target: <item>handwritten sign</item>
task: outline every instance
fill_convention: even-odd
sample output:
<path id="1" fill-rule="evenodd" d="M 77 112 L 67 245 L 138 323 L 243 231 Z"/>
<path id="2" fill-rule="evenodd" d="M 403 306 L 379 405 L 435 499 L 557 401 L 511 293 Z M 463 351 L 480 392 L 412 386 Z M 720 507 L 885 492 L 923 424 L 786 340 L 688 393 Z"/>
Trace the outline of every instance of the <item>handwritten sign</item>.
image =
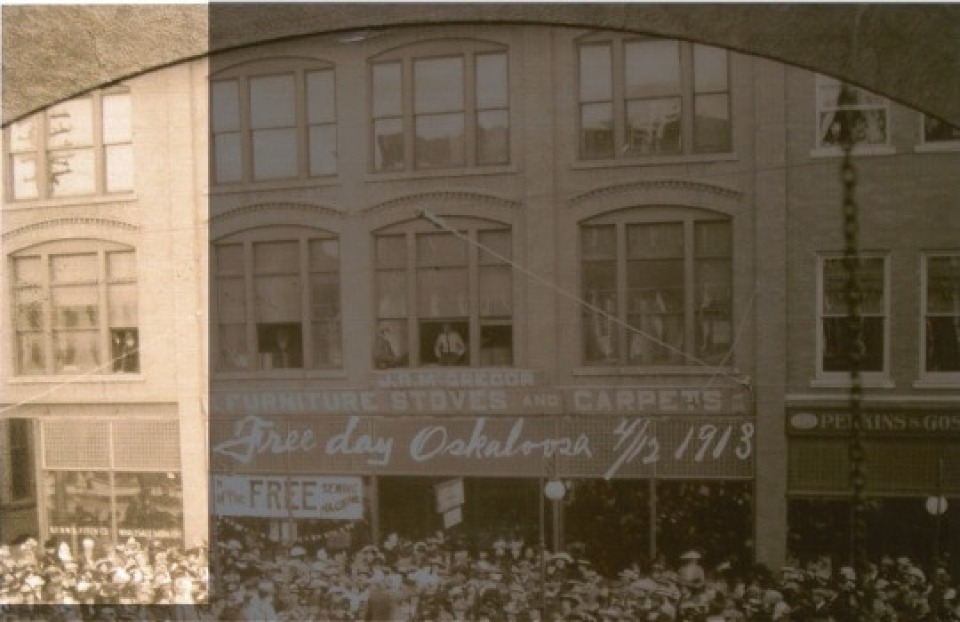
<path id="1" fill-rule="evenodd" d="M 361 477 L 334 477 L 216 476 L 214 480 L 214 502 L 216 514 L 223 516 L 247 516 L 273 518 L 306 518 L 351 520 L 363 518 L 362 490 Z"/>
<path id="2" fill-rule="evenodd" d="M 755 427 L 752 418 L 723 416 L 695 417 L 590 416 L 536 417 L 361 417 L 267 418 L 248 416 L 238 420 L 215 420 L 211 421 L 212 463 L 217 471 L 240 469 L 250 473 L 388 473 L 392 475 L 429 475 L 544 476 L 549 465 L 555 465 L 560 475 L 613 478 L 626 477 L 752 477 Z"/>

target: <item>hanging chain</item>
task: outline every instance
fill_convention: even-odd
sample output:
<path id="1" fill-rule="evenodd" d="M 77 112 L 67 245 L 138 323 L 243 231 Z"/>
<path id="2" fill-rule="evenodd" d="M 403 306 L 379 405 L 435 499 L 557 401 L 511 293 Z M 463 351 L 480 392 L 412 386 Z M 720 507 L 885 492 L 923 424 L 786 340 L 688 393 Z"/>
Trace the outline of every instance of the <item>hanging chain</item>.
<path id="1" fill-rule="evenodd" d="M 855 103 L 855 96 L 849 86 L 842 84 L 838 102 L 841 108 L 838 114 L 840 125 L 840 142 L 843 154 L 841 165 L 843 230 L 844 238 L 844 253 L 843 262 L 846 272 L 847 334 L 848 338 L 847 351 L 850 377 L 849 408 L 851 422 L 848 452 L 850 467 L 850 480 L 852 496 L 850 558 L 856 573 L 858 588 L 862 588 L 862 582 L 866 567 L 866 532 L 864 490 L 866 483 L 865 454 L 862 443 L 862 431 L 863 427 L 862 406 L 863 389 L 861 371 L 865 348 L 861 312 L 862 291 L 858 273 L 859 263 L 859 234 L 858 206 L 856 199 L 857 175 L 852 156 L 855 139 L 852 132 L 853 113 L 843 109 L 845 104 Z"/>

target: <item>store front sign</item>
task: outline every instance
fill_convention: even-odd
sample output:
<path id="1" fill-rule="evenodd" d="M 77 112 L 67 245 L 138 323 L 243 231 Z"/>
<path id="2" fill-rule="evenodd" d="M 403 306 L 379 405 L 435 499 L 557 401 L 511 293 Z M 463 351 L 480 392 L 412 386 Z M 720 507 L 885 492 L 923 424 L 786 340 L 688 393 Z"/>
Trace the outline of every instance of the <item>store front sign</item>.
<path id="1" fill-rule="evenodd" d="M 960 413 L 938 412 L 928 412 L 876 411 L 862 413 L 863 431 L 869 435 L 905 436 L 960 436 Z M 848 434 L 851 427 L 851 413 L 838 410 L 815 411 L 807 410 L 798 411 L 789 413 L 787 419 L 789 433 L 800 435 L 829 435 Z"/>
<path id="2" fill-rule="evenodd" d="M 454 508 L 461 506 L 465 503 L 465 498 L 464 483 L 462 478 L 454 478 L 456 479 L 447 480 L 436 485 L 435 489 L 436 499 L 436 512 L 442 514 Z"/>
<path id="3" fill-rule="evenodd" d="M 211 431 L 214 470 L 268 473 L 358 473 L 513 476 L 542 476 L 552 467 L 561 475 L 613 478 L 624 477 L 752 477 L 755 427 L 752 418 L 731 416 L 689 417 L 600 416 L 524 417 L 260 417 L 251 415 L 238 420 L 213 420 Z"/>
<path id="4" fill-rule="evenodd" d="M 50 535 L 96 536 L 109 536 L 111 532 L 110 526 L 99 527 L 101 526 L 50 525 L 48 530 Z"/>
<path id="5" fill-rule="evenodd" d="M 215 513 L 222 516 L 238 516 L 272 518 L 303 518 L 349 520 L 361 519 L 363 515 L 362 482 L 360 477 L 215 476 L 214 484 Z"/>

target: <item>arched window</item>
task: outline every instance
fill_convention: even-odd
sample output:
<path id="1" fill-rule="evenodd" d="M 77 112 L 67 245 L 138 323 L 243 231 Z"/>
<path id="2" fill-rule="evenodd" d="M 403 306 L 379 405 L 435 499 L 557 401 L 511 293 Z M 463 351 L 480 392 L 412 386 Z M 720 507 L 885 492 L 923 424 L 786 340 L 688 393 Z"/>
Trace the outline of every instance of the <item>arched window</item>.
<path id="1" fill-rule="evenodd" d="M 499 44 L 469 40 L 445 40 L 405 47 L 371 59 L 373 170 L 379 172 L 455 168 L 506 164 L 510 162 L 508 57 L 506 48 Z"/>
<path id="2" fill-rule="evenodd" d="M 215 243 L 213 264 L 216 286 L 217 353 L 215 360 L 218 371 L 268 371 L 279 369 L 326 369 L 342 367 L 340 299 L 340 250 L 337 236 L 324 230 L 299 227 L 272 226 L 249 230 L 223 238 Z"/>
<path id="3" fill-rule="evenodd" d="M 255 64 L 247 64 L 217 73 L 211 79 L 211 109 L 212 181 L 217 185 L 285 180 L 303 180 L 336 174 L 338 167 L 334 69 L 330 64 L 307 59 L 277 59 Z"/>
<path id="4" fill-rule="evenodd" d="M 652 207 L 623 210 L 595 217 L 581 223 L 581 293 L 590 306 L 584 306 L 582 316 L 583 356 L 586 364 L 672 366 L 706 364 L 714 365 L 727 361 L 731 345 L 732 261 L 731 224 L 726 216 L 698 209 Z"/>
<path id="5" fill-rule="evenodd" d="M 48 374 L 101 374 L 140 372 L 136 253 L 131 247 L 106 241 L 70 240 L 52 242 L 23 250 L 11 255 L 13 282 L 16 370 L 19 375 Z"/>
<path id="6" fill-rule="evenodd" d="M 452 218 L 447 221 L 461 235 L 439 230 L 428 222 L 413 221 L 375 232 L 377 314 L 378 322 L 374 359 L 377 368 L 442 365 L 477 366 L 513 365 L 513 283 L 511 266 L 505 260 L 511 257 L 512 240 L 510 226 L 498 222 L 472 218 Z M 500 257 L 484 251 L 481 247 L 490 249 Z"/>

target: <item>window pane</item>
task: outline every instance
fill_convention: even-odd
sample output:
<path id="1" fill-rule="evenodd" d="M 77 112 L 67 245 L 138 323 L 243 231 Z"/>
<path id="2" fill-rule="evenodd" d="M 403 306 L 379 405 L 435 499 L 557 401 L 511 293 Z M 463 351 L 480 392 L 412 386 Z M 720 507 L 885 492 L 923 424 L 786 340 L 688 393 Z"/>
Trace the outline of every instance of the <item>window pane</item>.
<path id="1" fill-rule="evenodd" d="M 612 225 L 601 225 L 599 226 L 583 226 L 581 229 L 581 252 L 583 260 L 602 259 L 616 259 L 616 228 Z"/>
<path id="2" fill-rule="evenodd" d="M 96 186 L 94 154 L 93 149 L 50 152 L 48 154 L 50 173 L 50 194 L 55 197 L 70 196 L 93 193 Z"/>
<path id="3" fill-rule="evenodd" d="M 479 274 L 479 299 L 480 313 L 481 317 L 504 316 L 512 316 L 512 283 L 510 266 L 481 266 Z"/>
<path id="4" fill-rule="evenodd" d="M 217 311 L 218 319 L 221 324 L 234 323 L 242 323 L 246 321 L 245 284 L 242 278 L 218 277 L 217 282 L 218 297 Z"/>
<path id="5" fill-rule="evenodd" d="M 36 115 L 23 120 L 11 123 L 10 136 L 10 152 L 36 151 L 37 147 L 37 139 L 38 125 Z"/>
<path id="6" fill-rule="evenodd" d="M 335 122 L 336 118 L 335 111 L 334 71 L 314 71 L 306 73 L 307 105 L 307 119 L 309 124 L 330 123 Z"/>
<path id="7" fill-rule="evenodd" d="M 215 150 L 215 182 L 222 183 L 238 181 L 242 180 L 243 168 L 241 146 L 241 137 L 239 133 L 217 135 L 214 140 Z"/>
<path id="8" fill-rule="evenodd" d="M 694 44 L 693 48 L 694 62 L 694 89 L 696 93 L 726 91 L 728 87 L 727 51 L 723 48 Z"/>
<path id="9" fill-rule="evenodd" d="M 236 80 L 213 82 L 211 86 L 211 100 L 210 119 L 212 130 L 216 133 L 239 130 L 240 126 L 239 93 L 239 86 Z"/>
<path id="10" fill-rule="evenodd" d="M 54 331 L 54 344 L 56 355 L 56 372 L 61 373 L 79 373 L 99 371 L 106 372 L 106 370 L 97 370 L 101 363 L 98 342 L 99 333 L 95 330 L 87 330 L 83 331 Z"/>
<path id="11" fill-rule="evenodd" d="M 415 99 L 413 111 L 417 114 L 461 111 L 464 107 L 463 92 L 463 59 L 459 57 L 416 60 L 414 64 Z"/>
<path id="12" fill-rule="evenodd" d="M 183 516 L 182 487 L 180 475 L 176 473 L 116 473 L 118 524 L 118 534 L 120 541 L 143 534 L 152 541 L 160 541 L 169 547 L 181 545 L 182 539 Z"/>
<path id="13" fill-rule="evenodd" d="M 489 325 L 480 327 L 480 365 L 487 366 L 509 366 L 513 364 L 512 325 Z"/>
<path id="14" fill-rule="evenodd" d="M 847 276 L 842 260 L 838 259 L 826 259 L 823 264 L 823 306 L 822 313 L 826 315 L 845 315 L 847 310 L 846 293 Z"/>
<path id="15" fill-rule="evenodd" d="M 311 277 L 311 318 L 315 320 L 338 318 L 340 314 L 339 295 L 339 275 L 334 274 L 316 274 Z"/>
<path id="16" fill-rule="evenodd" d="M 405 321 L 379 321 L 374 356 L 375 366 L 380 369 L 405 366 L 409 364 L 407 325 Z"/>
<path id="17" fill-rule="evenodd" d="M 103 132 L 103 142 L 108 144 L 126 142 L 131 141 L 131 117 L 130 96 L 126 94 L 115 94 L 102 96 Z"/>
<path id="18" fill-rule="evenodd" d="M 254 266 L 256 274 L 285 273 L 299 273 L 299 241 L 263 242 L 254 244 Z"/>
<path id="19" fill-rule="evenodd" d="M 294 97 L 295 89 L 293 75 L 276 75 L 250 78 L 249 82 L 250 90 L 250 118 L 251 127 L 255 129 L 266 128 L 287 127 L 295 124 L 295 101 Z"/>
<path id="20" fill-rule="evenodd" d="M 609 45 L 599 45 L 581 46 L 579 52 L 579 66 L 580 102 L 608 101 L 612 99 L 612 66 L 611 49 Z"/>
<path id="21" fill-rule="evenodd" d="M 62 472 L 45 471 L 43 475 L 47 524 L 52 532 L 62 530 L 69 532 L 81 530 L 103 544 L 112 542 L 111 511 L 111 485 L 110 474 L 106 472 L 83 471 L 79 472 L 67 471 Z M 83 452 L 83 448 L 78 446 L 77 450 Z"/>
<path id="22" fill-rule="evenodd" d="M 509 230 L 501 230 L 499 231 L 482 231 L 478 233 L 478 243 L 483 247 L 488 248 L 499 256 L 498 257 L 481 249 L 479 261 L 482 264 L 490 264 L 503 263 L 506 259 L 510 259 L 512 254 L 511 241 L 511 234 Z"/>
<path id="23" fill-rule="evenodd" d="M 477 106 L 480 110 L 492 108 L 504 108 L 508 106 L 507 54 L 483 54 L 476 57 L 476 74 Z"/>
<path id="24" fill-rule="evenodd" d="M 98 328 L 98 308 L 99 298 L 96 286 L 66 286 L 53 289 L 52 293 L 54 326 L 65 328 Z"/>
<path id="25" fill-rule="evenodd" d="M 92 103 L 89 98 L 81 98 L 62 103 L 52 107 L 47 114 L 47 149 L 55 149 L 82 146 L 88 146 L 93 144 L 93 134 Z"/>
<path id="26" fill-rule="evenodd" d="M 477 122 L 477 160 L 479 164 L 493 164 L 509 162 L 509 113 L 505 110 L 498 110 L 494 111 L 486 111 L 478 113 Z"/>
<path id="27" fill-rule="evenodd" d="M 337 173 L 337 125 L 322 125 L 309 127 L 309 151 L 310 176 L 329 175 Z"/>
<path id="28" fill-rule="evenodd" d="M 448 366 L 461 366 L 470 364 L 469 349 L 469 324 L 464 321 L 455 321 L 451 322 L 421 322 L 419 327 L 420 331 L 420 357 L 421 363 L 427 365 L 436 364 Z"/>
<path id="29" fill-rule="evenodd" d="M 732 253 L 732 248 L 729 222 L 700 222 L 695 224 L 695 252 L 698 257 L 729 257 Z"/>
<path id="30" fill-rule="evenodd" d="M 679 153 L 681 149 L 681 102 L 679 98 L 628 101 L 626 105 L 627 121 L 627 154 L 632 155 L 642 155 L 664 153 Z"/>
<path id="31" fill-rule="evenodd" d="M 46 373 L 44 350 L 44 336 L 39 333 L 29 333 L 17 332 L 17 372 L 22 375 Z"/>
<path id="32" fill-rule="evenodd" d="M 373 118 L 402 116 L 402 68 L 399 62 L 373 65 Z"/>
<path id="33" fill-rule="evenodd" d="M 581 157 L 590 158 L 613 157 L 614 153 L 613 112 L 613 104 L 588 104 L 581 106 Z"/>
<path id="34" fill-rule="evenodd" d="M 38 197 L 38 180 L 37 159 L 35 155 L 30 154 L 12 155 L 13 195 L 13 199 L 30 199 Z"/>
<path id="35" fill-rule="evenodd" d="M 14 259 L 14 276 L 16 285 L 37 285 L 43 281 L 41 257 L 20 257 Z"/>
<path id="36" fill-rule="evenodd" d="M 684 229 L 682 223 L 659 223 L 647 225 L 632 225 L 627 228 L 627 249 L 629 258 L 682 258 L 684 254 Z"/>
<path id="37" fill-rule="evenodd" d="M 823 372 L 844 372 L 850 369 L 849 355 L 853 335 L 847 317 L 831 317 L 823 319 L 824 352 L 823 367 Z M 864 317 L 862 321 L 862 336 L 865 347 L 865 353 L 861 365 L 861 371 L 876 372 L 883 371 L 884 338 L 884 317 Z"/>
<path id="38" fill-rule="evenodd" d="M 219 336 L 220 358 L 220 369 L 227 371 L 234 370 L 246 370 L 251 368 L 249 357 L 247 353 L 246 338 L 246 327 L 242 325 L 230 324 L 232 325 L 221 325 Z"/>
<path id="39" fill-rule="evenodd" d="M 309 268 L 312 272 L 325 271 L 337 271 L 339 267 L 339 242 L 335 239 L 317 239 L 309 241 Z"/>
<path id="40" fill-rule="evenodd" d="M 261 276 L 255 278 L 255 312 L 257 321 L 266 323 L 299 322 L 301 318 L 301 282 L 297 276 Z"/>
<path id="41" fill-rule="evenodd" d="M 931 316 L 926 318 L 926 360 L 925 371 L 930 372 L 960 372 L 960 309 L 958 309 L 953 316 Z"/>
<path id="42" fill-rule="evenodd" d="M 231 244 L 229 245 L 218 245 L 216 248 L 216 269 L 219 274 L 242 274 L 244 271 L 244 265 L 243 244 Z"/>
<path id="43" fill-rule="evenodd" d="M 313 336 L 313 368 L 318 369 L 340 367 L 342 363 L 342 354 L 340 338 L 340 325 L 338 321 L 327 321 L 323 322 L 314 322 L 312 326 Z"/>
<path id="44" fill-rule="evenodd" d="M 467 264 L 467 245 L 465 241 L 449 233 L 423 233 L 416 236 L 417 251 L 417 259 L 418 265 L 456 266 Z"/>
<path id="45" fill-rule="evenodd" d="M 375 160 L 374 165 L 376 171 L 393 170 L 402 170 L 404 166 L 404 142 L 402 120 L 398 119 L 384 119 L 376 121 L 374 125 L 375 140 L 376 146 L 374 156 Z"/>
<path id="46" fill-rule="evenodd" d="M 297 134 L 295 129 L 278 129 L 276 130 L 261 130 L 253 132 L 254 168 L 254 178 L 258 180 L 297 177 Z"/>
<path id="47" fill-rule="evenodd" d="M 464 119 L 462 113 L 452 114 L 421 116 L 416 118 L 416 164 L 418 168 L 464 166 Z"/>
<path id="48" fill-rule="evenodd" d="M 926 309 L 927 313 L 934 313 L 960 316 L 960 256 L 953 257 L 931 257 L 927 259 L 927 290 Z"/>
<path id="49" fill-rule="evenodd" d="M 53 283 L 65 283 L 96 282 L 98 278 L 98 268 L 97 255 L 92 253 L 80 255 L 59 255 L 51 257 L 51 275 Z"/>
<path id="50" fill-rule="evenodd" d="M 467 269 L 441 269 L 420 269 L 417 274 L 418 304 L 417 312 L 420 316 L 433 317 L 466 317 L 469 313 L 468 282 Z"/>
<path id="51" fill-rule="evenodd" d="M 930 115 L 924 115 L 923 122 L 923 142 L 960 141 L 960 128 L 952 126 Z"/>
<path id="52" fill-rule="evenodd" d="M 583 284 L 587 300 L 593 308 L 584 308 L 582 321 L 584 349 L 584 357 L 587 362 L 613 362 L 618 355 L 619 327 L 615 320 L 617 315 L 616 278 L 615 264 L 603 262 L 585 264 L 583 268 Z"/>
<path id="53" fill-rule="evenodd" d="M 294 368 L 302 368 L 303 364 L 302 353 L 302 331 L 300 323 L 262 323 L 257 325 L 257 332 L 259 360 L 259 370 Z"/>
<path id="54" fill-rule="evenodd" d="M 731 307 L 731 263 L 729 259 L 700 259 L 695 263 L 696 279 L 694 286 L 696 310 L 696 349 L 698 357 L 710 363 L 718 363 L 724 359 L 732 342 Z"/>
<path id="55" fill-rule="evenodd" d="M 675 41 L 639 41 L 625 44 L 625 95 L 628 99 L 639 98 L 661 97 L 667 95 L 677 95 L 680 91 L 680 75 L 679 42 Z"/>
<path id="56" fill-rule="evenodd" d="M 116 373 L 136 373 L 140 371 L 139 364 L 139 348 L 138 329 L 128 326 L 110 330 L 111 350 L 112 371 Z"/>
<path id="57" fill-rule="evenodd" d="M 861 312 L 865 314 L 884 314 L 885 310 L 884 279 L 884 260 L 879 258 L 862 259 L 859 272 L 859 277 L 862 297 L 861 302 Z"/>
<path id="58" fill-rule="evenodd" d="M 376 258 L 378 266 L 406 266 L 407 261 L 406 257 L 407 239 L 405 235 L 381 235 L 376 237 Z"/>
<path id="59" fill-rule="evenodd" d="M 105 148 L 105 156 L 106 192 L 116 192 L 132 190 L 134 169 L 133 164 L 133 149 L 131 145 L 114 145 Z"/>
<path id="60" fill-rule="evenodd" d="M 395 317 L 405 317 L 407 313 L 407 279 L 405 271 L 381 271 L 377 271 L 378 311 L 378 317 L 384 318 Z"/>
<path id="61" fill-rule="evenodd" d="M 43 300 L 42 291 L 39 287 L 29 287 L 15 289 L 16 307 L 16 312 L 15 325 L 18 331 L 39 331 L 42 327 Z"/>
<path id="62" fill-rule="evenodd" d="M 703 95 L 695 97 L 694 149 L 699 152 L 715 152 L 730 151 L 730 125 L 728 95 Z"/>
<path id="63" fill-rule="evenodd" d="M 110 327 L 136 327 L 138 323 L 137 288 L 136 284 L 123 284 L 121 285 L 110 285 L 108 291 L 108 321 Z"/>

